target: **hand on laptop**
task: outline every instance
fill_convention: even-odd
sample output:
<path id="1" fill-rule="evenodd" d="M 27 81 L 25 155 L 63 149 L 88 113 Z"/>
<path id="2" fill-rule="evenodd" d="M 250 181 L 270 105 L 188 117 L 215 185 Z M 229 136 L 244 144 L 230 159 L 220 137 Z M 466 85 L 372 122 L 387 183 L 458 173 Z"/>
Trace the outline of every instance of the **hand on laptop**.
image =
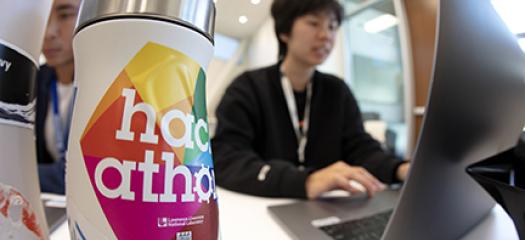
<path id="1" fill-rule="evenodd" d="M 385 189 L 385 185 L 369 173 L 368 171 L 361 167 L 352 166 L 342 161 L 339 161 L 325 168 L 319 170 L 311 174 L 307 179 L 305 184 L 307 195 L 309 199 L 315 199 L 325 192 L 337 189 L 341 189 L 353 193 L 359 193 L 363 191 L 355 184 L 350 184 L 351 179 L 363 186 L 366 190 L 369 196 L 372 197 L 375 193 Z"/>

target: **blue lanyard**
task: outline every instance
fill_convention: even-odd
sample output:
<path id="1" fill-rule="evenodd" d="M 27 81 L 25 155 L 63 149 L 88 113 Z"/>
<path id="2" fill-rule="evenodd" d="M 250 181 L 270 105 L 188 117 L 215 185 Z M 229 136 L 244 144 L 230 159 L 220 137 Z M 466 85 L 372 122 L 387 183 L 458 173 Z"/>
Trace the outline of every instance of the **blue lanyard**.
<path id="1" fill-rule="evenodd" d="M 51 99 L 53 114 L 53 120 L 55 135 L 55 140 L 59 155 L 59 160 L 65 159 L 65 155 L 67 148 L 68 135 L 71 123 L 73 104 L 76 93 L 76 88 L 73 89 L 73 95 L 70 100 L 66 114 L 65 122 L 63 122 L 60 115 L 59 98 L 57 90 L 57 82 L 54 78 L 51 82 L 50 92 L 51 90 Z"/>

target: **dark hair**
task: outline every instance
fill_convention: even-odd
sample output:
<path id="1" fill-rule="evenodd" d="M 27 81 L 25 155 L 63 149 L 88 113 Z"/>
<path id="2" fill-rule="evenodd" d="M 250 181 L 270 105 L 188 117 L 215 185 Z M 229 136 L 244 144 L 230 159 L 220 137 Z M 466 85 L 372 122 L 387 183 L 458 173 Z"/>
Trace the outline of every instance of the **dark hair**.
<path id="1" fill-rule="evenodd" d="M 278 42 L 279 50 L 278 58 L 280 62 L 284 58 L 287 52 L 287 46 L 279 37 L 280 34 L 288 34 L 290 33 L 294 22 L 297 18 L 308 14 L 326 11 L 331 12 L 335 15 L 338 25 L 340 25 L 344 16 L 344 10 L 337 0 L 274 0 L 271 7 L 271 13 L 274 20 L 275 31 Z"/>

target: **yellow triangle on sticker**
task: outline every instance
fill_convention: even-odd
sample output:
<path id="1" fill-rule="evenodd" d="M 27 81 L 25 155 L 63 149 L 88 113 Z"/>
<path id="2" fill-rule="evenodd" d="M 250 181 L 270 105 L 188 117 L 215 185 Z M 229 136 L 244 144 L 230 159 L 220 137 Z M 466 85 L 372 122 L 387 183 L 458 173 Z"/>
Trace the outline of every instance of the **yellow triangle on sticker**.
<path id="1" fill-rule="evenodd" d="M 125 68 L 132 83 L 143 101 L 153 106 L 157 113 L 168 107 L 172 106 L 193 96 L 200 68 L 199 64 L 184 54 L 176 50 L 157 44 L 149 42 L 140 50 Z"/>

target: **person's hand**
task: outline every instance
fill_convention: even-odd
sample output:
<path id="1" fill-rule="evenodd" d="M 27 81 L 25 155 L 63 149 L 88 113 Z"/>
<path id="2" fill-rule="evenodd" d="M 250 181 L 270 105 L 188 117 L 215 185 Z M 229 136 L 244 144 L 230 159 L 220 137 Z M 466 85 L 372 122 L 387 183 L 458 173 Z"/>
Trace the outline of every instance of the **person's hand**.
<path id="1" fill-rule="evenodd" d="M 350 181 L 353 180 L 361 184 L 366 190 L 370 197 L 374 195 L 374 193 L 381 191 L 385 189 L 385 185 L 383 184 L 366 170 L 364 168 L 351 166 L 342 161 L 339 161 L 325 168 L 319 170 L 311 174 L 307 179 L 305 185 L 308 199 L 314 199 L 318 197 L 323 193 L 331 190 L 340 189 L 353 193 L 357 193 L 362 192 L 360 188 L 354 184 L 351 184 Z"/>
<path id="2" fill-rule="evenodd" d="M 396 172 L 396 176 L 398 180 L 403 181 L 405 181 L 407 177 L 408 173 L 410 169 L 410 163 L 406 162 L 406 163 L 401 164 L 398 168 Z"/>

